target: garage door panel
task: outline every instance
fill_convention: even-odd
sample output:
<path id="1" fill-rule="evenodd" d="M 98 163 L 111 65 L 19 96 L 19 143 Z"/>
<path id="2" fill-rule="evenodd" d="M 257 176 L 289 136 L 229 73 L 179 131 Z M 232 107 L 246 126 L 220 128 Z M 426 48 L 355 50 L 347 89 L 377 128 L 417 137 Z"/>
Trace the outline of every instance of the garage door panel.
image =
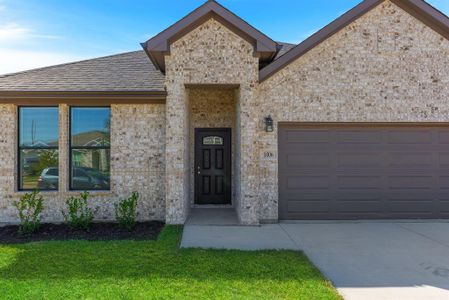
<path id="1" fill-rule="evenodd" d="M 294 190 L 303 190 L 324 189 L 328 189 L 330 185 L 330 180 L 329 176 L 291 176 L 287 178 L 287 189 L 291 191 Z"/>
<path id="2" fill-rule="evenodd" d="M 449 217 L 449 199 L 447 195 L 446 195 L 442 197 L 437 201 L 436 200 L 436 204 L 439 209 L 440 215 L 444 216 Z"/>
<path id="3" fill-rule="evenodd" d="M 439 143 L 442 144 L 449 144 L 449 130 L 440 130 L 438 133 Z"/>
<path id="4" fill-rule="evenodd" d="M 424 190 L 422 189 L 431 190 L 435 185 L 435 180 L 433 176 L 417 176 L 419 175 L 412 176 L 405 175 L 401 176 L 388 176 L 388 189 L 398 190 L 402 189 L 411 192 L 415 190 Z"/>
<path id="5" fill-rule="evenodd" d="M 382 167 L 383 163 L 383 158 L 381 152 L 356 152 L 353 151 L 349 152 L 340 152 L 336 153 L 336 168 L 356 168 L 365 167 L 378 168 Z"/>
<path id="6" fill-rule="evenodd" d="M 306 144 L 311 144 L 322 143 L 326 144 L 330 142 L 330 132 L 327 130 L 304 130 L 300 131 L 294 130 L 287 130 L 285 133 L 285 140 L 287 143 Z"/>
<path id="7" fill-rule="evenodd" d="M 340 199 L 336 202 L 336 211 L 341 214 L 356 214 L 363 213 L 376 214 L 378 215 L 382 213 L 382 199 L 380 198 L 375 199 L 371 198 L 364 199 L 362 197 L 355 199 L 350 199 L 350 200 L 346 198 Z"/>
<path id="8" fill-rule="evenodd" d="M 434 166 L 434 157 L 435 155 L 431 152 L 409 152 L 403 151 L 405 152 L 397 152 L 387 153 L 388 166 L 394 168 L 426 168 L 424 167 L 433 168 Z"/>
<path id="9" fill-rule="evenodd" d="M 398 124 L 371 126 L 365 124 L 337 125 L 324 125 L 299 124 L 279 127 L 279 206 L 281 219 L 374 219 L 419 218 L 449 218 L 449 129 L 441 126 L 407 126 Z"/>
<path id="10" fill-rule="evenodd" d="M 449 176 L 440 176 L 439 179 L 439 189 L 444 190 L 449 190 Z"/>
<path id="11" fill-rule="evenodd" d="M 343 130 L 336 133 L 336 140 L 337 144 L 352 144 L 350 145 L 359 144 L 382 144 L 382 133 L 379 131 L 367 131 L 363 132 L 354 130 Z"/>
<path id="12" fill-rule="evenodd" d="M 330 205 L 331 199 L 324 199 L 317 197 L 301 197 L 301 199 L 293 198 L 289 198 L 288 209 L 288 213 L 326 213 L 330 212 Z"/>
<path id="13" fill-rule="evenodd" d="M 428 130 L 396 130 L 387 130 L 386 134 L 387 136 L 388 144 L 395 145 L 423 144 L 432 144 L 432 131 Z"/>
<path id="14" fill-rule="evenodd" d="M 439 167 L 442 168 L 447 168 L 449 165 L 449 152 L 446 152 L 442 153 L 438 153 L 438 157 Z"/>
<path id="15" fill-rule="evenodd" d="M 336 187 L 340 190 L 379 190 L 382 184 L 382 176 L 362 176 L 358 175 L 356 176 L 337 176 Z"/>
<path id="16" fill-rule="evenodd" d="M 287 165 L 291 168 L 296 168 L 317 167 L 327 167 L 330 162 L 330 155 L 327 153 L 322 153 L 307 152 L 299 154 L 287 154 L 286 157 Z"/>

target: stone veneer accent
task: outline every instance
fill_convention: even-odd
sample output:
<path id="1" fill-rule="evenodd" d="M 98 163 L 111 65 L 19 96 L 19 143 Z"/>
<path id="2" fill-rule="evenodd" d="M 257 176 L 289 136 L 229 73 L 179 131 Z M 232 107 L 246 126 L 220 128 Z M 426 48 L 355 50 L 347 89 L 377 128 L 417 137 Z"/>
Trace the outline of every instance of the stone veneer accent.
<path id="1" fill-rule="evenodd" d="M 258 119 L 270 113 L 276 123 L 283 122 L 449 122 L 449 41 L 389 1 L 387 1 L 368 13 L 261 84 L 258 99 L 263 99 Z M 275 154 L 273 158 L 261 160 L 259 171 L 260 193 L 258 198 L 263 199 L 259 219 L 278 219 L 278 188 L 277 133 L 265 134 L 260 127 L 258 133 L 257 155 L 262 158 L 264 152 L 271 152 Z"/>
<path id="2" fill-rule="evenodd" d="M 195 167 L 194 163 L 195 157 L 195 128 L 232 128 L 232 157 L 234 158 L 236 145 L 235 140 L 236 116 L 235 91 L 231 89 L 199 88 L 188 88 L 188 94 L 190 105 L 190 142 L 189 147 L 190 151 L 190 204 L 194 206 L 194 187 Z M 235 176 L 233 175 L 232 189 L 232 200 L 235 199 Z M 236 163 L 233 159 L 232 168 L 232 175 L 235 174 Z"/>
<path id="3" fill-rule="evenodd" d="M 91 206 L 97 210 L 96 215 L 97 220 L 115 220 L 114 204 L 121 198 L 128 197 L 132 191 L 138 191 L 141 196 L 138 211 L 138 220 L 164 220 L 165 216 L 164 187 L 163 177 L 164 173 L 165 107 L 162 103 L 153 105 L 111 105 L 111 192 L 91 192 Z M 13 201 L 18 200 L 25 192 L 17 192 L 17 106 L 8 104 L 0 106 L 0 117 L 1 121 L 0 136 L 0 199 L 0 222 L 18 222 L 16 209 L 13 205 Z M 55 222 L 63 221 L 61 209 L 65 208 L 65 201 L 70 196 L 80 193 L 68 191 L 69 157 L 68 141 L 69 137 L 69 107 L 63 103 L 59 108 L 59 125 L 60 129 L 59 150 L 59 168 L 60 172 L 59 191 L 49 192 L 41 192 L 45 200 L 45 209 L 42 216 L 44 221 Z"/>
<path id="4" fill-rule="evenodd" d="M 167 119 L 166 192 L 167 222 L 177 224 L 185 222 L 189 208 L 190 183 L 189 130 L 189 117 L 190 105 L 186 90 L 186 85 L 215 85 L 219 86 L 233 84 L 239 86 L 237 93 L 237 111 L 239 115 L 236 126 L 237 148 L 236 163 L 239 167 L 236 173 L 236 197 L 237 209 L 241 222 L 245 224 L 254 224 L 258 222 L 257 217 L 258 205 L 252 181 L 255 177 L 256 171 L 253 158 L 251 154 L 256 130 L 255 125 L 256 120 L 250 117 L 250 112 L 255 102 L 255 96 L 258 79 L 258 58 L 253 56 L 254 50 L 252 45 L 214 19 L 210 19 L 172 44 L 170 48 L 170 55 L 166 56 Z"/>

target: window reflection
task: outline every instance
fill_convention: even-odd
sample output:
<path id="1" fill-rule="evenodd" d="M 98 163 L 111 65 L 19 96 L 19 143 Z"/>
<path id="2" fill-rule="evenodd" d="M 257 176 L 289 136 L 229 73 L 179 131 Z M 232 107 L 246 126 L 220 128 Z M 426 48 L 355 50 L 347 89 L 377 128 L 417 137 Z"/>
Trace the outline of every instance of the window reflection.
<path id="1" fill-rule="evenodd" d="M 70 188 L 76 190 L 108 190 L 110 187 L 110 108 L 71 108 L 71 134 L 70 138 L 71 142 L 71 153 Z"/>
<path id="2" fill-rule="evenodd" d="M 58 138 L 59 134 L 58 125 L 58 107 L 19 107 L 19 181 L 18 186 L 19 190 L 30 190 L 34 189 L 51 190 L 58 190 Z"/>

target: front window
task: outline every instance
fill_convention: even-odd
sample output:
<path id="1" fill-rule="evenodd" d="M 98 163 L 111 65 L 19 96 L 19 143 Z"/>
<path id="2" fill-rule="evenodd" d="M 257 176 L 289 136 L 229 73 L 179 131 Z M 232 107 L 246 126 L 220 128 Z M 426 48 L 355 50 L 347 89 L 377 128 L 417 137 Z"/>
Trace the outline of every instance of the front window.
<path id="1" fill-rule="evenodd" d="M 70 157 L 71 161 L 70 168 L 70 188 L 73 190 L 110 190 L 110 108 L 90 108 L 71 107 L 70 136 Z"/>
<path id="2" fill-rule="evenodd" d="M 223 145 L 224 141 L 222 137 L 216 136 L 208 136 L 203 138 L 203 145 Z"/>
<path id="3" fill-rule="evenodd" d="M 58 107 L 19 107 L 19 178 L 18 186 L 19 190 L 31 190 L 35 189 L 46 190 L 57 190 L 59 185 L 58 174 L 58 138 L 59 134 L 58 125 Z"/>

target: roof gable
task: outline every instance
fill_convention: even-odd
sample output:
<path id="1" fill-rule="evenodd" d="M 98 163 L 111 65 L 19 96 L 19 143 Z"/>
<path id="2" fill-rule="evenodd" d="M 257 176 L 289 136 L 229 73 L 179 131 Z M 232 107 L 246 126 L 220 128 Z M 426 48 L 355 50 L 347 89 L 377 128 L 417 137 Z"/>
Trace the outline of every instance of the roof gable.
<path id="1" fill-rule="evenodd" d="M 382 3 L 387 0 L 364 0 L 364 1 L 341 16 L 286 53 L 261 70 L 259 74 L 259 81 L 262 82 L 269 78 L 276 73 L 329 38 L 348 25 L 352 23 Z M 440 34 L 447 39 L 449 39 L 449 18 L 441 12 L 423 0 L 389 0 Z"/>
<path id="2" fill-rule="evenodd" d="M 270 38 L 250 25 L 242 19 L 213 0 L 207 2 L 179 21 L 146 42 L 141 44 L 156 67 L 165 73 L 165 61 L 164 56 L 170 53 L 170 45 L 211 18 L 215 19 L 240 36 L 250 42 L 254 46 L 254 50 L 262 61 L 271 61 L 278 51 L 278 44 Z"/>

